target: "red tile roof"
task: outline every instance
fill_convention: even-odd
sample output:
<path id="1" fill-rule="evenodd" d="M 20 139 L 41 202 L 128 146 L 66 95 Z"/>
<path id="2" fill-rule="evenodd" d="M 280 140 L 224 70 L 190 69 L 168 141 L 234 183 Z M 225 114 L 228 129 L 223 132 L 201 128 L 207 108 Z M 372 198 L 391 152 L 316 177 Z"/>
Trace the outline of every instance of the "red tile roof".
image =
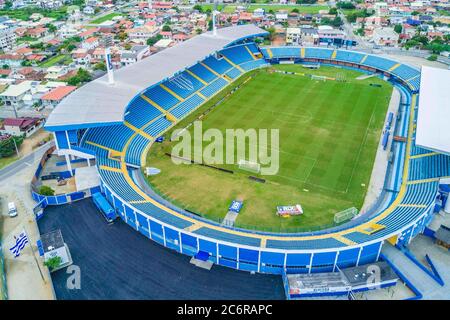
<path id="1" fill-rule="evenodd" d="M 6 126 L 18 127 L 22 129 L 23 128 L 27 128 L 29 127 L 40 120 L 39 118 L 35 118 L 25 117 L 23 118 L 8 118 L 4 119 L 3 125 Z"/>
<path id="2" fill-rule="evenodd" d="M 75 86 L 61 86 L 52 90 L 41 97 L 42 100 L 54 101 L 58 101 L 62 99 L 73 91 L 77 89 L 77 87 Z"/>

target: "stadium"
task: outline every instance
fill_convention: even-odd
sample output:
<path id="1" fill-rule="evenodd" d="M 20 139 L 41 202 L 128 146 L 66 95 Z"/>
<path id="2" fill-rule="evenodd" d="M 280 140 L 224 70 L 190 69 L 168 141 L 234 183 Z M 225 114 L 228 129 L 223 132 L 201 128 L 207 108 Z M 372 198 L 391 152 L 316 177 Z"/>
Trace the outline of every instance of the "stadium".
<path id="1" fill-rule="evenodd" d="M 450 177 L 448 143 L 438 143 L 437 132 L 429 129 L 434 119 L 420 119 L 421 111 L 428 114 L 435 103 L 424 89 L 424 79 L 437 78 L 429 68 L 419 69 L 376 55 L 342 49 L 291 47 L 262 47 L 256 39 L 267 36 L 267 32 L 253 25 L 242 25 L 205 33 L 115 72 L 114 79 L 106 75 L 85 85 L 65 99 L 52 113 L 46 122 L 45 129 L 54 133 L 58 155 L 65 156 L 70 171 L 71 158 L 94 160 L 100 177 L 100 191 L 128 225 L 151 240 L 182 254 L 200 257 L 215 264 L 246 271 L 275 274 L 331 272 L 378 261 L 383 245 L 388 242 L 399 247 L 405 246 L 428 225 L 433 216 L 441 180 Z M 381 100 L 373 130 L 375 137 L 367 151 L 366 171 L 359 181 L 368 183 L 378 145 L 388 150 L 388 156 L 384 161 L 387 167 L 383 190 L 371 207 L 347 222 L 323 227 L 333 217 L 329 212 L 321 227 L 311 224 L 308 232 L 286 228 L 270 231 L 261 225 L 250 229 L 240 225 L 227 226 L 208 215 L 200 215 L 184 209 L 153 191 L 149 185 L 143 187 L 141 169 L 152 163 L 158 147 L 154 142 L 176 127 L 183 127 L 199 116 L 198 112 L 222 102 L 228 88 L 235 88 L 230 99 L 248 89 L 244 83 L 248 76 L 266 83 L 273 77 L 290 77 L 288 69 L 278 67 L 299 64 L 307 67 L 336 68 L 334 83 L 345 82 L 346 71 L 377 75 L 365 82 L 364 87 L 381 90 L 369 96 L 369 100 L 385 95 L 388 88 L 396 87 L 400 93 L 400 100 L 394 112 L 387 112 L 387 102 Z M 342 144 L 346 145 L 353 135 L 363 140 L 366 128 L 355 124 Z M 47 205 L 60 204 L 58 197 L 45 197 L 33 192 L 34 199 Z M 301 220 L 290 218 L 283 221 L 284 225 L 301 226 Z M 358 189 L 359 198 L 351 203 L 360 207 L 366 192 Z M 226 117 L 228 108 L 225 101 L 220 108 L 220 117 Z M 250 119 L 259 110 L 249 110 L 243 119 Z M 347 110 L 341 111 L 340 118 L 352 120 Z M 339 149 L 332 140 L 322 148 Z M 308 81 L 321 86 L 324 76 Z M 340 177 L 329 177 L 323 184 L 332 183 Z M 330 89 L 326 98 L 331 102 L 334 91 Z M 342 207 L 336 206 L 332 213 L 346 208 L 347 202 Z M 196 192 L 192 185 L 182 193 Z M 308 214 L 319 217 L 322 209 Z M 326 206 L 337 198 L 329 197 Z M 299 173 L 312 170 L 310 165 Z M 372 124 L 370 117 L 361 120 Z M 353 97 L 349 97 L 347 103 L 351 106 Z M 333 127 L 337 135 L 342 129 Z M 353 167 L 344 172 L 352 174 Z M 363 161 L 357 158 L 351 164 Z M 367 110 L 357 114 L 366 115 Z"/>

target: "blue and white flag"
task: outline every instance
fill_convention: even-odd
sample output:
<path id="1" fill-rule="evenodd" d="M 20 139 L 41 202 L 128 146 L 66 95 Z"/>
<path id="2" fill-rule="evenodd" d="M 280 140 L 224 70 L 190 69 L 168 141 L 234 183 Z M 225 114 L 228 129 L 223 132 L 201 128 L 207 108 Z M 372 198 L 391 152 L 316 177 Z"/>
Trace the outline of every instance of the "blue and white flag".
<path id="1" fill-rule="evenodd" d="M 25 231 L 23 231 L 18 235 L 20 236 L 15 237 L 15 245 L 9 249 L 16 259 L 19 255 L 20 256 L 21 251 L 23 250 L 26 244 L 28 244 L 28 240 L 27 235 Z"/>

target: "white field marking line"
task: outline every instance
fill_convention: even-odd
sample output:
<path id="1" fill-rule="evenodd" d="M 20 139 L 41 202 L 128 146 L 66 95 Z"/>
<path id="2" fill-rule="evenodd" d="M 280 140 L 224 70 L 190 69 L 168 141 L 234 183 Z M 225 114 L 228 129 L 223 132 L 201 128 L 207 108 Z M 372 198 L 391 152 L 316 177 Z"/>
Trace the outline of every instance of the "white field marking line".
<path id="1" fill-rule="evenodd" d="M 334 125 L 335 124 L 342 125 L 340 126 L 352 127 L 360 129 L 365 129 L 366 127 L 360 125 L 352 124 L 351 124 L 344 122 L 329 120 L 323 120 L 322 122 Z M 275 114 L 280 114 L 293 117 L 303 118 L 307 118 L 307 116 L 291 114 L 292 113 L 274 112 L 276 111 L 263 110 L 251 107 L 245 107 L 246 109 L 257 110 L 258 112 L 262 112 L 261 111 L 270 113 Z M 283 122 L 287 123 L 291 123 L 293 121 L 288 121 L 280 119 L 275 118 L 274 120 Z M 312 113 L 308 111 L 309 115 L 310 113 L 310 117 L 308 120 L 312 119 L 313 118 Z M 329 130 L 327 129 L 325 128 L 325 130 Z"/>
<path id="2" fill-rule="evenodd" d="M 265 110 L 247 106 L 246 109 L 255 110 L 259 112 L 259 113 L 264 112 L 269 113 L 273 115 L 285 115 L 291 117 L 302 118 L 306 118 L 306 120 L 309 120 L 313 118 L 312 112 L 308 111 L 307 112 L 308 115 L 303 115 L 295 114 L 284 112 L 276 112 L 272 110 Z M 290 122 L 294 120 L 288 121 L 276 118 L 272 120 L 276 120 L 286 122 Z"/>
<path id="3" fill-rule="evenodd" d="M 281 153 L 287 154 L 298 157 L 299 158 L 307 159 L 308 160 L 315 161 L 318 159 L 306 156 L 302 156 L 298 154 L 293 153 L 279 149 L 270 147 L 269 149 L 267 145 L 263 146 L 260 146 L 259 143 L 257 146 L 267 151 L 267 150 L 271 150 L 271 151 L 275 150 Z M 193 153 L 194 157 L 196 155 L 200 155 L 197 153 Z"/>
<path id="4" fill-rule="evenodd" d="M 316 164 L 317 160 L 318 159 L 315 159 L 313 165 L 310 170 L 305 179 L 305 182 L 303 183 L 307 183 L 308 180 L 310 175 L 312 172 Z"/>
<path id="5" fill-rule="evenodd" d="M 348 192 L 349 186 L 352 181 L 356 168 L 358 165 L 361 152 L 367 140 L 368 132 L 369 134 L 369 129 L 372 123 L 372 121 L 376 108 L 379 103 L 380 99 L 377 99 L 377 101 L 372 111 L 372 113 L 369 122 L 367 126 L 365 135 L 363 141 L 360 146 L 357 156 L 355 160 L 354 165 L 352 169 L 352 173 L 348 182 L 345 192 L 346 193 Z M 377 151 L 378 149 L 379 145 L 377 143 Z M 373 167 L 372 165 L 372 169 L 373 171 Z"/>
<path id="6" fill-rule="evenodd" d="M 306 183 L 310 185 L 321 189 L 335 192 L 343 194 L 347 193 L 344 191 L 335 189 L 326 187 L 318 184 L 312 183 L 308 183 L 304 180 L 302 180 L 294 178 L 281 175 L 273 175 L 275 176 L 283 178 L 290 180 L 297 181 L 301 183 Z M 270 181 L 272 180 L 268 179 L 266 179 Z"/>

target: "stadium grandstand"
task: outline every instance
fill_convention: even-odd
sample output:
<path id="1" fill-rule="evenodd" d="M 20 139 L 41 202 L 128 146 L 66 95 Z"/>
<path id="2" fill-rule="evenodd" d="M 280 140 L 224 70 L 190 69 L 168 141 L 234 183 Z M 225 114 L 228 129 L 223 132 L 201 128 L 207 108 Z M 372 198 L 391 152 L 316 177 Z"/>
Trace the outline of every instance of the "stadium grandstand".
<path id="1" fill-rule="evenodd" d="M 49 117 L 45 127 L 54 133 L 58 154 L 66 156 L 67 164 L 70 169 L 70 157 L 91 159 L 95 156 L 102 192 L 124 221 L 138 232 L 166 247 L 187 255 L 196 256 L 201 252 L 212 263 L 242 270 L 276 274 L 329 272 L 378 261 L 383 244 L 387 242 L 401 246 L 406 245 L 427 226 L 433 216 L 440 179 L 450 175 L 449 146 L 434 146 L 439 131 L 426 133 L 435 120 L 422 115 L 422 107 L 432 110 L 440 105 L 433 100 L 433 89 L 423 84 L 434 76 L 430 70 L 422 73 L 416 68 L 374 55 L 337 49 L 292 47 L 259 47 L 255 38 L 267 36 L 267 32 L 252 25 L 244 25 L 219 29 L 216 36 L 210 31 L 115 72 L 113 84 L 109 84 L 106 75 L 80 88 L 61 103 Z M 393 146 L 392 175 L 386 178 L 390 193 L 368 213 L 338 227 L 307 233 L 271 233 L 224 226 L 162 202 L 139 187 L 131 172 L 144 165 L 146 153 L 156 139 L 240 76 L 250 70 L 284 62 L 307 64 L 322 64 L 354 69 L 369 73 L 375 73 L 398 88 L 401 94 L 400 111 L 394 125 L 393 134 L 405 138 Z M 431 92 L 418 97 L 422 86 Z"/>

